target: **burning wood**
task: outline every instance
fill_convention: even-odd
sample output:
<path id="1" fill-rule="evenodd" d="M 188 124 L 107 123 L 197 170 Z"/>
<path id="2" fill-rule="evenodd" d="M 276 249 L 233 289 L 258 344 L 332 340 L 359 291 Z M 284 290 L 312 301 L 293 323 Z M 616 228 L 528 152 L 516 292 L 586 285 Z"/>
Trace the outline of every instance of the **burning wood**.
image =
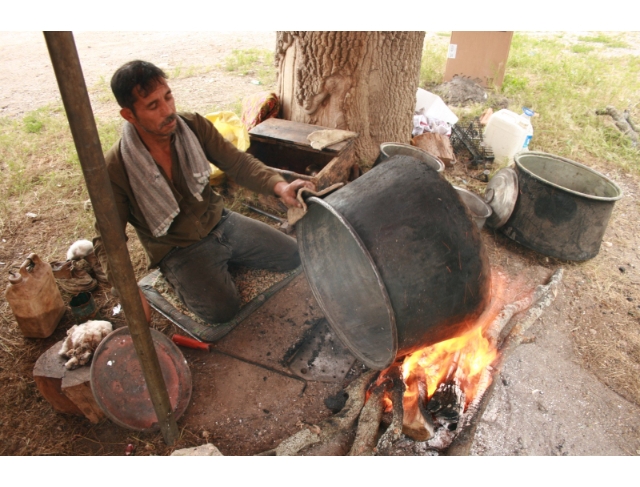
<path id="1" fill-rule="evenodd" d="M 405 381 L 406 387 L 402 403 L 404 412 L 402 433 L 417 441 L 423 441 L 427 440 L 433 436 L 435 432 L 435 427 L 430 418 L 430 412 L 426 409 L 427 393 L 427 387 L 426 376 L 423 369 L 419 369 Z"/>
<path id="2" fill-rule="evenodd" d="M 384 395 L 387 389 L 391 384 L 389 380 L 374 387 L 359 417 L 355 440 L 348 456 L 362 456 L 373 455 L 376 444 L 380 423 L 384 410 Z"/>
<path id="3" fill-rule="evenodd" d="M 377 453 L 383 455 L 388 455 L 392 450 L 396 442 L 401 438 L 402 432 L 404 414 L 403 407 L 403 396 L 406 389 L 401 370 L 399 366 L 395 365 L 386 371 L 385 376 L 392 381 L 391 396 L 391 401 L 393 413 L 393 418 L 391 423 L 387 429 L 380 438 L 377 445 Z"/>
<path id="4" fill-rule="evenodd" d="M 552 275 L 547 284 L 537 286 L 533 294 L 532 305 L 520 321 L 508 329 L 505 322 L 503 332 L 499 335 L 504 338 L 498 340 L 500 353 L 495 362 L 484 371 L 481 378 L 479 393 L 467 409 L 461 426 L 463 426 L 462 433 L 452 439 L 447 448 L 448 455 L 468 455 L 472 445 L 478 423 L 488 403 L 493 391 L 494 384 L 491 379 L 495 373 L 499 373 L 506 359 L 513 350 L 525 340 L 524 334 L 533 323 L 539 318 L 542 313 L 553 301 L 557 294 L 557 289 L 563 277 L 563 269 L 559 268 Z"/>

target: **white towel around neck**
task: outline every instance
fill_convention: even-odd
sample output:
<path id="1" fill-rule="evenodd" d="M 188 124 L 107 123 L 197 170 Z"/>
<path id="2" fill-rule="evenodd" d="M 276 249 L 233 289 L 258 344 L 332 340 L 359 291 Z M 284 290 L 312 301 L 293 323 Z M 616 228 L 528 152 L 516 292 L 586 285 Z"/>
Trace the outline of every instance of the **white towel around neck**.
<path id="1" fill-rule="evenodd" d="M 166 180 L 161 174 L 158 166 L 147 149 L 142 142 L 135 127 L 130 122 L 124 122 L 121 149 L 124 163 L 130 183 L 138 204 L 153 235 L 159 237 L 166 235 L 171 224 L 180 211 L 179 206 Z M 198 201 L 202 201 L 201 193 L 209 183 L 210 165 L 196 136 L 184 121 L 178 115 L 175 136 L 175 144 L 179 165 L 190 192 Z"/>

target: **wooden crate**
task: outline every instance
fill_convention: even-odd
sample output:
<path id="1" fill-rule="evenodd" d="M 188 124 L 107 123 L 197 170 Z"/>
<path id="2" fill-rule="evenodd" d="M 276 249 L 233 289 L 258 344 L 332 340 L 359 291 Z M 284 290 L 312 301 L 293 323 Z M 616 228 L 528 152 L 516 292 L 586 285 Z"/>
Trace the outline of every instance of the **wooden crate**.
<path id="1" fill-rule="evenodd" d="M 270 118 L 255 127 L 249 132 L 250 138 L 250 147 L 247 151 L 269 166 L 307 175 L 311 173 L 310 169 L 314 169 L 318 172 L 350 146 L 352 141 L 344 141 L 320 150 L 312 148 L 306 136 L 317 130 L 322 130 L 326 127 L 301 123 L 280 119 Z"/>

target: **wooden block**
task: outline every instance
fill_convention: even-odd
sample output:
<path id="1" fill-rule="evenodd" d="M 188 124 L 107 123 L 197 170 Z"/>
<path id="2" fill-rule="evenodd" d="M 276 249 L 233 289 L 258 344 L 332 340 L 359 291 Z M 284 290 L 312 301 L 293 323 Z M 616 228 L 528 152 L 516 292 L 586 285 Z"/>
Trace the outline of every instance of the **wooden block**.
<path id="1" fill-rule="evenodd" d="M 86 365 L 74 370 L 67 371 L 62 380 L 61 389 L 63 394 L 73 402 L 76 406 L 89 421 L 95 424 L 104 419 L 105 415 L 95 400 L 90 383 L 90 366 Z"/>
<path id="2" fill-rule="evenodd" d="M 36 362 L 33 373 L 36 384 L 40 392 L 56 411 L 63 413 L 85 416 L 93 423 L 99 422 L 104 416 L 93 396 L 90 385 L 90 369 L 88 365 L 72 370 L 67 370 L 64 365 L 67 360 L 58 354 L 63 342 L 59 341 L 44 353 Z"/>
<path id="3" fill-rule="evenodd" d="M 353 140 L 350 140 L 346 148 L 329 162 L 317 175 L 316 191 L 321 191 L 337 183 L 343 182 L 346 183 L 350 178 L 354 164 L 356 164 Z"/>
<path id="4" fill-rule="evenodd" d="M 438 134 L 427 132 L 413 138 L 411 144 L 419 148 L 440 159 L 447 167 L 451 167 L 456 161 L 452 146 L 448 137 Z"/>
<path id="5" fill-rule="evenodd" d="M 61 387 L 66 371 L 64 364 L 66 360 L 57 354 L 64 342 L 60 341 L 47 350 L 36 362 L 33 373 L 36 384 L 40 392 L 56 411 L 69 414 L 83 415 L 80 410 L 67 396 L 62 393 Z"/>

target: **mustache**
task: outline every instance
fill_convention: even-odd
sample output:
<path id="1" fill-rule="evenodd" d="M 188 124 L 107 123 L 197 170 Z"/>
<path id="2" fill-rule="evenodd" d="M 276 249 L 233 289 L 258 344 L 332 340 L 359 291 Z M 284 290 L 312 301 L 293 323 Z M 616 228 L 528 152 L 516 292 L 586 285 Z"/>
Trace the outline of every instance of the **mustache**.
<path id="1" fill-rule="evenodd" d="M 161 125 L 161 128 L 171 123 L 177 119 L 177 114 L 174 113 L 174 114 L 169 115 Z"/>

